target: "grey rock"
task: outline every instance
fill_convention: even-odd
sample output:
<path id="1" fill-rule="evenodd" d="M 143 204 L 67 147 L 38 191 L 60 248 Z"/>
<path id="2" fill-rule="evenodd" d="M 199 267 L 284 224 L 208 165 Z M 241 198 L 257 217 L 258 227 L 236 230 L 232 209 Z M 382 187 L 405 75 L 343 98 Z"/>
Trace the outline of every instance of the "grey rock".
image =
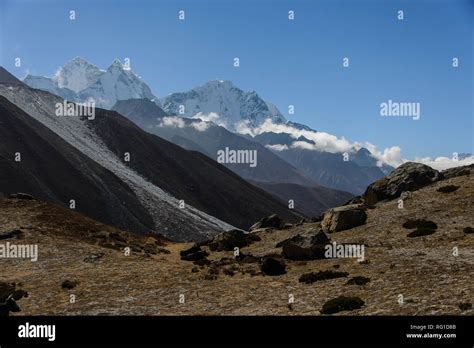
<path id="1" fill-rule="evenodd" d="M 471 171 L 474 170 L 474 163 L 470 165 L 457 167 L 447 169 L 441 172 L 444 178 L 447 179 L 454 177 L 456 177 L 466 175 L 470 175 Z"/>
<path id="2" fill-rule="evenodd" d="M 345 230 L 349 229 L 365 224 L 367 217 L 366 211 L 361 205 L 356 204 L 350 205 L 333 208 L 328 210 L 324 215 L 323 221 L 321 223 L 322 230 L 327 233 L 331 233 Z"/>
<path id="3" fill-rule="evenodd" d="M 234 250 L 235 247 L 241 248 L 248 245 L 248 240 L 247 235 L 244 231 L 235 229 L 219 234 L 213 238 L 213 240 L 209 243 L 209 247 L 211 251 L 224 251 L 222 250 L 229 251 Z"/>
<path id="4" fill-rule="evenodd" d="M 282 254 L 285 258 L 293 260 L 305 260 L 324 259 L 324 248 L 330 241 L 324 232 L 320 230 L 316 231 L 312 231 L 307 233 L 297 235 L 280 243 L 278 243 L 276 247 L 282 247 Z"/>
<path id="5" fill-rule="evenodd" d="M 403 191 L 415 191 L 434 182 L 443 178 L 442 174 L 436 170 L 424 164 L 412 162 L 408 162 L 401 165 L 390 174 L 388 176 L 377 181 L 368 186 L 363 196 L 364 200 L 367 204 L 374 204 L 380 201 L 398 198 Z"/>
<path id="6" fill-rule="evenodd" d="M 83 259 L 85 260 L 82 261 L 90 263 L 94 263 L 102 258 L 105 254 L 106 253 L 98 252 L 100 253 L 95 253 L 90 255 Z"/>

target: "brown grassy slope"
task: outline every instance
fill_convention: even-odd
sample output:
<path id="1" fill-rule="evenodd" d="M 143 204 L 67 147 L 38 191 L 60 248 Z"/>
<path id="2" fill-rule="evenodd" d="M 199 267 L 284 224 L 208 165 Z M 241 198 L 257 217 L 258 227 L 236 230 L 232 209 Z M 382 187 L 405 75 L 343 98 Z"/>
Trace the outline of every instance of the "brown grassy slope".
<path id="1" fill-rule="evenodd" d="M 45 203 L 0 199 L 0 232 L 21 227 L 25 238 L 18 240 L 10 239 L 12 243 L 39 243 L 39 262 L 24 260 L 0 260 L 0 281 L 20 282 L 30 296 L 17 301 L 22 310 L 19 315 L 57 314 L 62 315 L 89 314 L 178 315 L 317 315 L 325 302 L 339 295 L 358 296 L 366 302 L 360 310 L 339 313 L 345 315 L 407 315 L 474 314 L 474 310 L 461 311 L 458 307 L 459 303 L 473 303 L 474 285 L 474 235 L 463 233 L 463 227 L 474 226 L 474 175 L 440 181 L 413 193 L 413 197 L 405 201 L 405 209 L 398 209 L 396 201 L 381 203 L 369 211 L 367 225 L 329 235 L 336 242 L 365 243 L 367 263 L 359 263 L 354 259 L 317 260 L 304 262 L 286 261 L 287 274 L 273 277 L 260 274 L 258 263 L 220 262 L 220 266 L 197 266 L 190 262 L 180 260 L 179 251 L 191 245 L 166 242 L 149 237 L 135 236 L 98 223 L 82 216 Z M 306 223 L 286 230 L 258 232 L 262 240 L 242 249 L 242 253 L 260 256 L 281 252 L 276 243 L 294 235 L 317 227 L 318 223 Z M 401 226 L 409 218 L 424 218 L 437 222 L 438 228 L 433 235 L 415 238 L 405 237 L 410 232 Z M 349 277 L 304 284 L 297 281 L 301 274 L 320 270 L 335 270 L 349 272 Z M 344 285 L 352 276 L 364 276 L 372 279 L 367 285 Z M 232 257 L 232 252 L 211 252 L 209 259 L 214 261 Z M 88 255 L 99 252 L 106 253 L 99 261 L 92 263 L 83 261 Z M 449 184 L 461 186 L 457 191 L 450 193 L 437 192 L 438 188 Z M 74 289 L 64 290 L 60 285 L 66 279 L 80 281 Z M 131 256 L 124 256 L 121 246 L 135 244 Z M 69 304 L 69 294 L 76 294 L 76 304 Z M 288 307 L 288 294 L 294 295 L 295 303 Z M 185 294 L 186 303 L 179 304 L 179 294 Z M 400 306 L 397 298 L 401 293 L 406 302 Z M 459 256 L 452 255 L 453 247 L 458 247 Z M 157 253 L 148 257 L 143 249 Z M 167 255 L 163 249 L 171 251 Z"/>

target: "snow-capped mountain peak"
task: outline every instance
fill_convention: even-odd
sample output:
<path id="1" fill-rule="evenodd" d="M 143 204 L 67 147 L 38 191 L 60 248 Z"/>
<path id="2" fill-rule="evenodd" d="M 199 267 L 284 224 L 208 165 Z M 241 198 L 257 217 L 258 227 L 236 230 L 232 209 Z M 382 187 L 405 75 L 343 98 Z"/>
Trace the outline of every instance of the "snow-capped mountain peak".
<path id="1" fill-rule="evenodd" d="M 165 111 L 170 114 L 174 114 L 191 118 L 195 117 L 212 115 L 218 124 L 222 125 L 232 131 L 236 131 L 240 124 L 244 123 L 246 126 L 255 127 L 269 119 L 276 123 L 283 123 L 287 121 L 274 105 L 266 102 L 254 91 L 246 92 L 235 86 L 231 81 L 217 80 L 213 80 L 186 92 L 170 94 L 160 100 Z"/>
<path id="2" fill-rule="evenodd" d="M 107 71 L 114 71 L 112 70 L 122 71 L 124 70 L 123 63 L 122 65 L 121 61 L 117 58 L 116 57 L 107 69 Z"/>
<path id="3" fill-rule="evenodd" d="M 98 79 L 102 72 L 97 66 L 91 64 L 81 57 L 77 57 L 66 63 L 62 68 L 60 68 L 52 79 L 56 83 L 59 88 L 67 88 L 77 93 L 78 92 L 94 84 Z"/>
<path id="4" fill-rule="evenodd" d="M 31 87 L 48 91 L 68 100 L 81 103 L 94 101 L 97 107 L 109 109 L 119 100 L 137 99 L 146 98 L 160 105 L 147 84 L 130 69 L 126 69 L 120 60 L 116 58 L 105 71 L 101 69 L 82 58 L 76 57 L 62 66 L 52 78 L 46 77 L 28 75 L 23 81 Z"/>

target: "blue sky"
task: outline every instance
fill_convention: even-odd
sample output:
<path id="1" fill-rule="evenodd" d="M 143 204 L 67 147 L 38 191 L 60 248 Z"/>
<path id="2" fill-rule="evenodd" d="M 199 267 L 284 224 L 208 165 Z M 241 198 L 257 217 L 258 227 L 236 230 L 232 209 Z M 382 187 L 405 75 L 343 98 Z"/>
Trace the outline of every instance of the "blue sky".
<path id="1" fill-rule="evenodd" d="M 474 1 L 466 0 L 331 0 L 242 0 L 136 1 L 86 0 L 79 1 L 41 0 L 0 0 L 0 64 L 20 78 L 28 71 L 33 74 L 50 76 L 67 61 L 77 56 L 83 57 L 102 68 L 106 68 L 114 58 L 130 57 L 133 70 L 147 82 L 157 96 L 190 89 L 213 79 L 231 80 L 241 89 L 257 91 L 265 100 L 275 103 L 287 118 L 353 141 L 369 141 L 381 149 L 396 145 L 401 147 L 404 159 L 419 156 L 449 156 L 454 152 L 473 152 L 473 43 Z M 421 103 L 421 118 L 417 121 L 400 117 L 387 118 L 379 116 L 379 104 L 388 100 Z M 186 21 L 178 21 L 177 14 L 180 9 L 186 10 Z M 295 105 L 296 115 L 286 116 L 288 104 Z M 350 68 L 342 68 L 342 57 L 350 57 Z M 232 66 L 233 57 L 240 57 L 241 67 L 237 69 Z M 450 65 L 453 57 L 459 57 L 460 66 L 455 69 Z M 288 21 L 287 14 L 290 9 L 296 12 L 296 20 Z M 15 56 L 22 58 L 22 68 L 14 67 Z M 76 10 L 76 21 L 69 21 L 69 10 Z M 405 20 L 397 21 L 397 12 L 404 9 Z"/>

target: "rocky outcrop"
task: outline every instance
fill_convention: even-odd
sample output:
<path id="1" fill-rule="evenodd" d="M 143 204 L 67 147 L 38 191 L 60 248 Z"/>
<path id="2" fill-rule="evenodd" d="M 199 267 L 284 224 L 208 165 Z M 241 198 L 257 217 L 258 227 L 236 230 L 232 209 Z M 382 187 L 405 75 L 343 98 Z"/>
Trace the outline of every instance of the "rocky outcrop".
<path id="1" fill-rule="evenodd" d="M 105 253 L 101 252 L 97 252 L 99 253 L 94 253 L 86 257 L 83 261 L 86 262 L 90 263 L 94 263 L 98 261 L 104 256 L 105 256 Z"/>
<path id="2" fill-rule="evenodd" d="M 371 205 L 383 200 L 388 200 L 397 198 L 405 191 L 414 191 L 443 178 L 443 174 L 428 166 L 420 163 L 408 162 L 401 165 L 390 174 L 388 176 L 377 181 L 368 186 L 363 196 L 365 203 Z"/>
<path id="3" fill-rule="evenodd" d="M 453 178 L 454 177 L 466 175 L 470 175 L 471 171 L 474 170 L 474 164 L 470 164 L 472 165 L 462 166 L 447 169 L 441 172 L 441 173 L 445 179 Z"/>
<path id="4" fill-rule="evenodd" d="M 241 248 L 248 245 L 248 235 L 241 230 L 234 229 L 236 230 L 231 230 L 220 234 L 213 238 L 213 240 L 208 243 L 209 249 L 212 251 L 229 251 L 234 250 L 235 247 Z"/>
<path id="5" fill-rule="evenodd" d="M 286 258 L 292 260 L 307 260 L 324 259 L 325 245 L 329 243 L 330 241 L 326 234 L 320 230 L 317 230 L 306 233 L 297 235 L 291 238 L 277 244 L 276 247 L 282 247 L 282 255 Z"/>
<path id="6" fill-rule="evenodd" d="M 331 233 L 345 230 L 365 224 L 367 217 L 367 215 L 364 207 L 357 204 L 343 206 L 329 209 L 324 215 L 321 225 L 322 230 L 327 233 Z"/>

